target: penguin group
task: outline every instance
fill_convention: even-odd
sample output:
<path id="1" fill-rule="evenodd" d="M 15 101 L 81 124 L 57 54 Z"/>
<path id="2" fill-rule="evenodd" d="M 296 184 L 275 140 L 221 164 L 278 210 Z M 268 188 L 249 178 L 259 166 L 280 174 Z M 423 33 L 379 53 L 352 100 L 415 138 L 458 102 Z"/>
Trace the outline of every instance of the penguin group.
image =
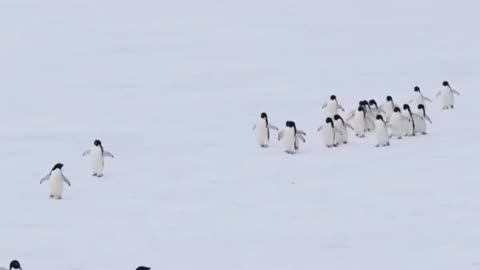
<path id="1" fill-rule="evenodd" d="M 8 269 L 6 268 L 0 267 L 0 270 L 22 270 L 22 268 L 18 260 L 12 260 L 10 264 Z M 149 267 L 144 266 L 140 266 L 135 269 L 137 270 L 151 270 L 151 268 Z"/>
<path id="2" fill-rule="evenodd" d="M 331 95 L 328 101 L 321 106 L 325 113 L 325 118 L 322 125 L 316 130 L 321 133 L 323 144 L 329 148 L 336 147 L 349 143 L 349 129 L 359 138 L 364 138 L 371 132 L 376 138 L 376 147 L 383 147 L 390 146 L 391 139 L 399 139 L 427 134 L 427 123 L 432 124 L 432 120 L 428 115 L 426 109 L 426 102 L 434 102 L 422 93 L 419 86 L 414 86 L 414 98 L 401 105 L 395 103 L 393 97 L 388 95 L 380 106 L 375 99 L 359 101 L 357 107 L 349 112 L 344 119 L 340 114 L 345 113 L 345 109 L 338 101 L 336 95 Z M 289 154 L 294 154 L 299 150 L 300 142 L 305 143 L 306 132 L 298 129 L 294 121 L 286 120 L 284 129 L 280 130 L 269 122 L 267 113 L 263 111 L 253 128 L 256 132 L 257 143 L 263 148 L 268 147 L 270 140 L 271 130 L 278 131 L 278 141 L 283 140 L 284 151 Z M 448 110 L 454 109 L 454 96 L 461 94 L 451 87 L 448 81 L 442 81 L 443 88 L 436 94 L 436 99 L 440 98 L 442 110 Z"/>
<path id="3" fill-rule="evenodd" d="M 64 164 L 60 163 L 56 163 L 47 175 L 40 180 L 40 184 L 46 181 L 50 182 L 49 183 L 49 198 L 54 199 L 61 200 L 63 193 L 63 185 L 64 183 L 71 187 L 71 181 L 63 174 L 63 170 Z M 104 163 L 104 157 L 115 157 L 109 152 L 104 150 L 101 141 L 97 139 L 94 142 L 92 148 L 87 150 L 83 152 L 83 156 L 90 155 L 90 163 L 93 174 L 91 174 L 95 177 L 103 177 Z"/>

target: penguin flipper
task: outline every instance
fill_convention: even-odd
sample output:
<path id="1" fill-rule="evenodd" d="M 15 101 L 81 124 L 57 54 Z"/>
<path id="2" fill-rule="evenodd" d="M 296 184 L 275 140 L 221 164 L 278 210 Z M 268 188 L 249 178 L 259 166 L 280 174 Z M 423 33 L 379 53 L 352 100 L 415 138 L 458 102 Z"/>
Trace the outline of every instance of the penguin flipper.
<path id="1" fill-rule="evenodd" d="M 279 132 L 278 136 L 278 140 L 281 140 L 283 138 L 284 134 L 284 130 L 283 130 Z"/>
<path id="2" fill-rule="evenodd" d="M 65 176 L 63 176 L 63 181 L 69 185 L 70 187 L 71 185 L 71 184 L 67 177 Z"/>
<path id="3" fill-rule="evenodd" d="M 91 150 L 87 150 L 83 152 L 82 156 L 84 156 L 90 154 Z"/>
<path id="4" fill-rule="evenodd" d="M 349 123 L 345 122 L 347 123 L 344 123 L 345 127 L 350 128 L 352 130 L 354 130 L 353 126 Z"/>
<path id="5" fill-rule="evenodd" d="M 327 103 L 324 103 L 321 108 L 324 109 L 327 107 Z"/>
<path id="6" fill-rule="evenodd" d="M 252 130 L 255 130 L 256 129 L 256 125 L 253 125 Z"/>
<path id="7" fill-rule="evenodd" d="M 48 174 L 40 180 L 40 184 L 42 184 L 44 181 L 49 180 L 50 174 L 51 173 Z"/>
<path id="8" fill-rule="evenodd" d="M 455 94 L 459 96 L 460 96 L 460 93 L 457 91 L 453 89 L 451 91 Z"/>
<path id="9" fill-rule="evenodd" d="M 344 113 L 345 111 L 346 110 L 342 107 L 344 106 L 342 106 L 338 104 L 337 103 L 338 109 L 339 109 L 343 111 Z"/>
<path id="10" fill-rule="evenodd" d="M 431 102 L 433 101 L 429 98 L 425 96 L 423 96 L 424 100 L 430 102 Z"/>
<path id="11" fill-rule="evenodd" d="M 104 151 L 103 154 L 104 158 L 105 156 L 108 157 L 114 158 L 113 154 L 107 151 Z"/>
<path id="12" fill-rule="evenodd" d="M 279 129 L 275 126 L 271 124 L 268 124 L 268 128 L 271 129 L 278 131 Z"/>
<path id="13" fill-rule="evenodd" d="M 436 98 L 437 98 L 441 95 L 441 91 L 440 91 L 436 94 Z"/>
<path id="14" fill-rule="evenodd" d="M 321 131 L 323 129 L 323 125 L 321 126 L 317 129 L 317 131 Z"/>
<path id="15" fill-rule="evenodd" d="M 304 135 L 298 134 L 295 136 L 302 141 L 304 144 L 306 142 L 305 138 L 302 136 Z"/>
<path id="16" fill-rule="evenodd" d="M 304 136 L 306 136 L 306 133 L 305 132 L 301 130 L 297 130 L 297 134 Z"/>
<path id="17" fill-rule="evenodd" d="M 428 115 L 425 115 L 426 120 L 428 120 L 432 125 L 432 121 Z"/>

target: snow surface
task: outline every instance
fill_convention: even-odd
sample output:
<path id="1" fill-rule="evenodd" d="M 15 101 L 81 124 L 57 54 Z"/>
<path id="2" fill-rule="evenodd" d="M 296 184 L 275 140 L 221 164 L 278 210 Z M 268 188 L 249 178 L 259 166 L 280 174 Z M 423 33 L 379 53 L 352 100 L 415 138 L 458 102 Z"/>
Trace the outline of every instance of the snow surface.
<path id="1" fill-rule="evenodd" d="M 133 269 L 142 264 L 157 269 L 264 270 L 309 269 L 350 270 L 480 269 L 480 209 L 478 169 L 479 137 L 477 102 L 480 64 L 480 4 L 477 0 L 327 1 L 242 0 L 163 1 L 0 0 L 0 99 L 2 176 L 0 182 L 0 266 L 5 266 L 16 257 L 25 269 Z M 316 128 L 324 121 L 320 107 L 333 92 L 349 111 L 361 99 L 384 99 L 388 93 L 401 103 L 413 97 L 413 86 L 418 85 L 432 99 L 445 79 L 461 93 L 455 110 L 443 112 L 438 101 L 426 108 L 433 121 L 427 136 L 393 141 L 390 148 L 374 148 L 374 138 L 352 139 L 350 144 L 337 149 L 325 149 Z M 279 142 L 273 140 L 269 149 L 257 147 L 252 126 L 263 110 L 269 113 L 270 122 L 282 128 L 288 119 L 307 132 L 307 141 L 296 155 L 285 154 Z M 38 183 L 57 161 L 65 164 L 64 173 L 71 181 L 62 201 L 48 200 L 48 185 Z M 116 158 L 106 160 L 106 176 L 102 179 L 92 178 L 87 159 L 80 155 L 98 138 Z"/>

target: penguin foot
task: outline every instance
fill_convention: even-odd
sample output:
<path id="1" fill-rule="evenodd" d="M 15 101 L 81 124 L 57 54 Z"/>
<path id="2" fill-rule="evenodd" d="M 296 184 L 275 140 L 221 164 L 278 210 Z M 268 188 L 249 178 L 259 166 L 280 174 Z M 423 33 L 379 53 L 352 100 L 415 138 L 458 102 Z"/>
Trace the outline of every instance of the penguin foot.
<path id="1" fill-rule="evenodd" d="M 264 144 L 261 145 L 262 148 L 266 148 L 268 146 Z"/>
<path id="2" fill-rule="evenodd" d="M 454 105 L 451 105 L 450 108 L 453 109 L 454 107 Z"/>
<path id="3" fill-rule="evenodd" d="M 343 143 L 343 144 L 347 144 L 349 142 L 346 141 L 344 142 Z"/>
<path id="4" fill-rule="evenodd" d="M 102 176 L 103 178 L 103 174 L 97 174 L 97 177 L 101 178 Z"/>
<path id="5" fill-rule="evenodd" d="M 93 173 L 92 176 L 97 176 L 97 173 Z"/>
<path id="6" fill-rule="evenodd" d="M 50 195 L 49 198 L 54 198 L 54 196 L 52 195 Z"/>
<path id="7" fill-rule="evenodd" d="M 380 147 L 379 143 L 378 145 L 377 143 L 376 147 Z"/>
<path id="8" fill-rule="evenodd" d="M 386 146 L 390 146 L 390 143 L 388 142 L 387 141 Z"/>
<path id="9" fill-rule="evenodd" d="M 427 135 L 427 132 L 422 132 L 423 135 Z"/>

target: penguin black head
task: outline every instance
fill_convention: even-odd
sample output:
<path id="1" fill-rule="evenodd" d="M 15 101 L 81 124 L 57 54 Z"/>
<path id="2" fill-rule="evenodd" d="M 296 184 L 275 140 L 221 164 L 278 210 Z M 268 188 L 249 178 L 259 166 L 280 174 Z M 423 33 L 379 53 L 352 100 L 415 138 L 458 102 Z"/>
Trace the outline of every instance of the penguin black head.
<path id="1" fill-rule="evenodd" d="M 392 102 L 393 100 L 394 99 L 390 96 L 387 96 L 386 98 L 387 102 Z"/>
<path id="2" fill-rule="evenodd" d="M 359 106 L 357 109 L 357 111 L 362 112 L 360 111 L 364 111 L 364 107 L 363 106 Z"/>
<path id="3" fill-rule="evenodd" d="M 404 104 L 403 107 L 404 110 L 410 110 L 410 106 L 408 104 Z"/>
<path id="4" fill-rule="evenodd" d="M 398 113 L 401 112 L 400 108 L 399 107 L 395 107 L 393 111 Z"/>
<path id="5" fill-rule="evenodd" d="M 336 100 L 336 96 L 335 95 L 331 95 L 330 98 L 330 100 Z"/>
<path id="6" fill-rule="evenodd" d="M 335 115 L 334 116 L 334 120 L 339 120 L 343 118 L 339 115 L 337 114 Z"/>
<path id="7" fill-rule="evenodd" d="M 420 88 L 417 86 L 414 87 L 414 92 L 420 92 Z"/>
<path id="8" fill-rule="evenodd" d="M 449 85 L 448 81 L 443 81 L 442 85 L 445 86 L 449 86 Z"/>
<path id="9" fill-rule="evenodd" d="M 379 120 L 384 121 L 384 120 L 382 116 L 383 115 L 377 114 L 376 119 Z"/>
<path id="10" fill-rule="evenodd" d="M 424 110 L 425 108 L 423 104 L 419 104 L 418 107 L 419 110 Z"/>
<path id="11" fill-rule="evenodd" d="M 358 106 L 363 106 L 363 101 L 359 101 Z"/>
<path id="12" fill-rule="evenodd" d="M 101 141 L 97 139 L 97 140 L 94 141 L 94 145 L 97 146 L 101 146 Z"/>
<path id="13" fill-rule="evenodd" d="M 10 270 L 17 269 L 22 270 L 22 269 L 19 262 L 17 260 L 13 260 L 10 264 L 9 268 Z"/>
<path id="14" fill-rule="evenodd" d="M 373 99 L 372 98 L 369 102 L 369 105 L 372 106 L 378 107 L 377 102 Z"/>
<path id="15" fill-rule="evenodd" d="M 333 123 L 333 121 L 331 117 L 327 117 L 325 121 L 327 123 Z"/>
<path id="16" fill-rule="evenodd" d="M 151 268 L 150 267 L 140 266 L 135 269 L 137 270 L 150 270 Z"/>
<path id="17" fill-rule="evenodd" d="M 55 169 L 60 169 L 61 170 L 62 169 L 64 165 L 61 163 L 57 163 L 57 165 L 56 163 L 52 169 L 52 171 L 57 170 Z"/>
<path id="18" fill-rule="evenodd" d="M 267 118 L 267 114 L 264 112 L 261 113 L 261 118 L 267 119 L 265 118 Z"/>

